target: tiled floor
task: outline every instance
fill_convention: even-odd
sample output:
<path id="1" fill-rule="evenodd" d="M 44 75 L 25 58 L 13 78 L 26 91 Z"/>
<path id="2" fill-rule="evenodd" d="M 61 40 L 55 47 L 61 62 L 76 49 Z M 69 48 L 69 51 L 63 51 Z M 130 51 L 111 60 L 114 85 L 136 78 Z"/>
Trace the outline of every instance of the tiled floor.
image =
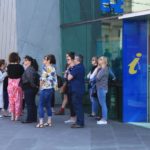
<path id="1" fill-rule="evenodd" d="M 150 129 L 135 126 L 121 123 L 117 122 L 109 121 L 109 125 L 100 126 L 96 125 L 96 121 L 92 118 L 85 117 L 86 119 L 86 124 L 85 128 L 81 129 L 71 129 L 70 126 L 63 123 L 64 120 L 68 119 L 68 116 L 54 116 L 53 119 L 54 122 L 53 127 L 51 127 L 40 129 L 35 128 L 35 124 L 23 124 L 19 122 L 12 122 L 7 118 L 0 119 L 0 150 L 150 150 Z"/>

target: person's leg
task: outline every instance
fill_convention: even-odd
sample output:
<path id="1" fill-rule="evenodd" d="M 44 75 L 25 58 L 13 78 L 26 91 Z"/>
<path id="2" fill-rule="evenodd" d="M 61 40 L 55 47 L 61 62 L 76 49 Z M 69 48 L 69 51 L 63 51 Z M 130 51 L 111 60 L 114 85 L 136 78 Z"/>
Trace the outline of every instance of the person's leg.
<path id="1" fill-rule="evenodd" d="M 64 99 L 63 100 L 62 107 L 64 110 L 68 102 L 68 99 L 67 94 L 64 94 Z"/>
<path id="2" fill-rule="evenodd" d="M 4 117 L 10 116 L 8 114 L 8 107 L 9 103 L 8 98 L 8 92 L 6 91 L 3 92 L 4 106 L 4 115 L 3 113 Z"/>
<path id="3" fill-rule="evenodd" d="M 98 105 L 97 98 L 92 96 L 91 94 L 92 92 L 91 88 L 90 90 L 90 97 L 91 103 L 92 111 L 91 115 L 94 116 L 96 116 L 98 112 Z"/>
<path id="4" fill-rule="evenodd" d="M 9 79 L 8 89 L 8 93 L 9 107 L 9 111 L 11 114 L 11 119 L 12 121 L 15 120 L 15 102 L 14 95 L 15 89 L 13 88 L 11 83 L 13 82 L 13 81 Z"/>
<path id="5" fill-rule="evenodd" d="M 73 105 L 76 115 L 77 119 L 76 124 L 82 126 L 84 126 L 84 114 L 83 109 L 82 98 L 83 98 L 82 94 L 74 93 L 72 95 L 72 101 Z"/>
<path id="6" fill-rule="evenodd" d="M 35 114 L 36 111 L 35 106 L 35 95 L 33 90 L 32 89 L 28 89 L 24 91 L 25 102 L 27 107 L 27 117 L 26 121 L 31 122 L 33 122 L 37 120 L 37 117 L 35 116 L 36 112 Z"/>
<path id="7" fill-rule="evenodd" d="M 48 120 L 47 121 L 48 125 L 51 126 L 51 122 L 52 112 L 51 107 L 51 103 L 54 93 L 54 89 L 48 89 L 50 90 L 46 90 L 45 95 L 45 104 L 47 111 Z"/>
<path id="8" fill-rule="evenodd" d="M 106 96 L 107 90 L 102 89 L 98 89 L 98 99 L 100 104 L 102 108 L 102 120 L 108 121 L 107 120 L 107 109 L 106 100 Z"/>
<path id="9" fill-rule="evenodd" d="M 54 112 L 55 102 L 55 90 L 52 94 L 51 103 L 51 108 L 52 112 Z"/>
<path id="10" fill-rule="evenodd" d="M 72 96 L 70 92 L 67 96 L 68 97 L 68 101 L 70 112 L 70 119 L 63 122 L 67 123 L 65 124 L 70 123 L 75 123 L 76 121 L 76 116 L 72 102 Z"/>
<path id="11" fill-rule="evenodd" d="M 36 93 L 34 91 L 33 95 L 34 99 L 33 104 L 33 122 L 37 122 L 37 112 L 36 99 Z"/>
<path id="12" fill-rule="evenodd" d="M 68 95 L 68 102 L 70 110 L 70 116 L 73 118 L 76 116 L 73 105 L 72 100 L 72 94 L 70 92 Z"/>
<path id="13" fill-rule="evenodd" d="M 59 111 L 54 114 L 56 115 L 64 115 L 66 104 L 67 106 L 68 100 L 67 94 L 64 94 L 63 97 L 63 101 L 61 107 Z"/>
<path id="14" fill-rule="evenodd" d="M 39 124 L 36 126 L 39 127 L 39 125 L 43 125 L 44 113 L 44 109 L 45 95 L 45 90 L 41 90 L 40 92 L 39 99 L 38 111 L 39 117 Z"/>
<path id="15" fill-rule="evenodd" d="M 7 112 L 9 102 L 8 101 L 8 92 L 6 91 L 4 91 L 3 95 L 4 93 L 4 108 Z"/>
<path id="16" fill-rule="evenodd" d="M 17 90 L 15 94 L 15 120 L 17 121 L 22 113 L 22 105 L 23 93 L 21 88 L 17 85 L 16 88 Z"/>

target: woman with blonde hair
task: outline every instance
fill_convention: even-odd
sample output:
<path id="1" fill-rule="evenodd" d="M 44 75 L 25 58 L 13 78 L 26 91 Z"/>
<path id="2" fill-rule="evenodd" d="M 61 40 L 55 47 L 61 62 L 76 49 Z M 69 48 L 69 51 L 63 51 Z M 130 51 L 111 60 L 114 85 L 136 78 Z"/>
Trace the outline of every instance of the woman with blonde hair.
<path id="1" fill-rule="evenodd" d="M 108 89 L 108 79 L 109 75 L 108 62 L 107 57 L 103 56 L 101 56 L 100 58 L 99 56 L 98 62 L 98 66 L 95 70 L 94 72 L 96 79 L 96 85 L 98 100 L 102 108 L 102 117 L 100 121 L 97 121 L 97 123 L 98 125 L 107 124 L 107 109 L 106 100 L 106 96 Z"/>

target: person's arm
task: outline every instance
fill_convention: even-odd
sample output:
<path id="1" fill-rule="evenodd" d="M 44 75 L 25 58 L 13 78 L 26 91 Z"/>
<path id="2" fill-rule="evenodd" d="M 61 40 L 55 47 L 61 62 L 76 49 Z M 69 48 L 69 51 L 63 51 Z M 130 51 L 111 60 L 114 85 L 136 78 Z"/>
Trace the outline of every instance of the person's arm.
<path id="1" fill-rule="evenodd" d="M 87 75 L 87 79 L 90 79 L 91 74 L 91 70 Z"/>
<path id="2" fill-rule="evenodd" d="M 116 80 L 116 77 L 114 73 L 110 67 L 109 69 L 109 75 L 111 76 L 112 80 Z"/>
<path id="3" fill-rule="evenodd" d="M 77 67 L 74 67 L 70 73 L 69 73 L 67 78 L 69 82 L 71 80 L 77 75 L 78 71 Z"/>
<path id="4" fill-rule="evenodd" d="M 69 74 L 68 77 L 68 79 L 69 81 L 73 79 L 74 78 L 73 75 Z"/>
<path id="5" fill-rule="evenodd" d="M 99 71 L 96 77 L 97 80 L 101 80 L 101 78 L 107 74 L 107 70 L 105 69 L 101 69 L 103 70 Z"/>
<path id="6" fill-rule="evenodd" d="M 54 89 L 57 90 L 58 90 L 58 85 L 57 76 L 56 69 L 54 67 L 52 73 L 53 79 Z"/>
<path id="7" fill-rule="evenodd" d="M 90 80 L 94 79 L 96 76 L 99 69 L 99 67 L 95 68 L 95 69 L 91 75 L 90 76 Z"/>
<path id="8" fill-rule="evenodd" d="M 5 71 L 4 73 L 0 73 L 0 82 L 3 82 L 5 78 L 7 75 L 7 73 Z"/>

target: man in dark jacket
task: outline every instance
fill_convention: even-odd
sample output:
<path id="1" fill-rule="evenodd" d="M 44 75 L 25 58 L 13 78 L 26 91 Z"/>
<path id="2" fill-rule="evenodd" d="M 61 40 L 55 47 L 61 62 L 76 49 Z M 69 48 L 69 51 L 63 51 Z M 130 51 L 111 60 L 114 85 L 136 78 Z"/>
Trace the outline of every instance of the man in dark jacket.
<path id="1" fill-rule="evenodd" d="M 71 128 L 83 128 L 84 126 L 84 117 L 83 106 L 82 101 L 85 90 L 84 75 L 85 77 L 85 71 L 82 61 L 83 63 L 83 57 L 80 55 L 76 55 L 75 58 L 75 64 L 76 64 L 72 70 L 70 72 L 68 76 L 68 80 L 70 85 L 69 90 L 71 94 L 71 97 L 74 110 L 76 114 L 77 119 L 76 123 L 71 126 Z"/>

